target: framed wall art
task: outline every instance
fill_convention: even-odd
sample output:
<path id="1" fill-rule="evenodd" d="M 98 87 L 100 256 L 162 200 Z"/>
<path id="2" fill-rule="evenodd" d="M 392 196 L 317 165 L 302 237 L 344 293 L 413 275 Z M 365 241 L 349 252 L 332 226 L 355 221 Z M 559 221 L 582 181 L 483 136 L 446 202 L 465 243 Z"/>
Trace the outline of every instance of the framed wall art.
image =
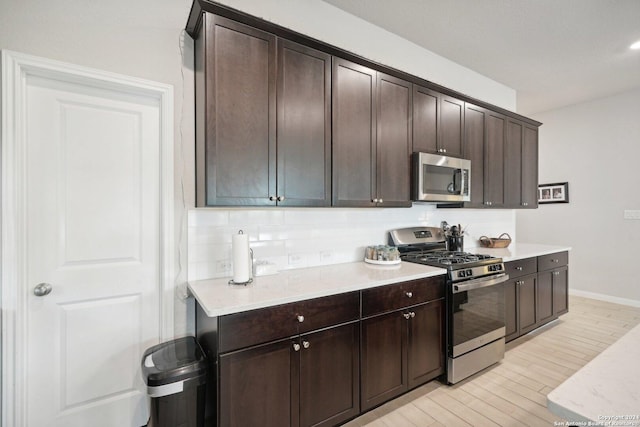
<path id="1" fill-rule="evenodd" d="M 541 184 L 538 187 L 538 204 L 561 203 L 569 203 L 568 181 L 563 183 Z"/>

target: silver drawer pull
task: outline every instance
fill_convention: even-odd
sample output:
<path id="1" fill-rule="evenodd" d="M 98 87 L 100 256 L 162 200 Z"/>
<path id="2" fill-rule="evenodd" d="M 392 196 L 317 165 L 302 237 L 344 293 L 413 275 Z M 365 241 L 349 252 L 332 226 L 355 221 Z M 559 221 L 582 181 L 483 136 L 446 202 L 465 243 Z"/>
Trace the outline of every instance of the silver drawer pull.
<path id="1" fill-rule="evenodd" d="M 416 314 L 414 313 L 416 312 L 411 312 L 409 313 L 411 318 L 414 318 Z"/>
<path id="2" fill-rule="evenodd" d="M 305 319 L 304 316 L 300 315 L 299 316 L 298 314 L 297 319 L 299 323 L 303 323 Z"/>
<path id="3" fill-rule="evenodd" d="M 412 292 L 406 292 L 405 294 L 408 298 L 412 298 L 413 294 Z"/>
<path id="4" fill-rule="evenodd" d="M 517 269 L 515 270 L 522 271 L 523 271 L 523 267 L 519 266 L 515 268 Z"/>
<path id="5" fill-rule="evenodd" d="M 404 318 L 408 320 L 410 319 L 411 315 L 408 313 L 403 313 Z"/>
<path id="6" fill-rule="evenodd" d="M 303 340 L 303 345 L 304 349 L 308 349 L 310 347 L 310 343 L 309 341 Z"/>

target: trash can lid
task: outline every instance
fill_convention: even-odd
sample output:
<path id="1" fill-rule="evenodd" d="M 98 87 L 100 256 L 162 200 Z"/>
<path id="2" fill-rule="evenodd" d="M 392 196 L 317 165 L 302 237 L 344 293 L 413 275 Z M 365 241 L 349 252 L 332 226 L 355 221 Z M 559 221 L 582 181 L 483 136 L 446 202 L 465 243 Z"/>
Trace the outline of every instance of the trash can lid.
<path id="1" fill-rule="evenodd" d="M 198 377 L 206 374 L 207 361 L 205 355 L 195 337 L 190 336 L 159 344 L 148 349 L 144 354 L 142 360 L 142 371 L 145 381 L 148 386 L 158 386 Z"/>

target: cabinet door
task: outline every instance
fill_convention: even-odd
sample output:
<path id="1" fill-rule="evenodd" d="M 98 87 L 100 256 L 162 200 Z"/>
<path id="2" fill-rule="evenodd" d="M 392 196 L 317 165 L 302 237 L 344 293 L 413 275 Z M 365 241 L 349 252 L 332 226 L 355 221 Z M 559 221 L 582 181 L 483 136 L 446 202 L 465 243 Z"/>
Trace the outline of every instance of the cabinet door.
<path id="1" fill-rule="evenodd" d="M 485 165 L 484 160 L 485 155 L 484 150 L 486 130 L 486 120 L 487 110 L 470 104 L 466 104 L 465 109 L 465 122 L 464 157 L 471 161 L 471 167 L 470 186 L 471 198 L 470 202 L 464 204 L 467 207 L 483 207 L 485 199 L 484 186 Z"/>
<path id="2" fill-rule="evenodd" d="M 536 297 L 538 284 L 538 276 L 533 275 L 520 278 L 520 283 L 517 290 L 518 296 L 518 312 L 519 334 L 521 335 L 533 330 L 537 326 L 536 322 L 537 318 L 537 306 L 538 302 Z"/>
<path id="3" fill-rule="evenodd" d="M 552 271 L 553 286 L 553 309 L 554 317 L 568 312 L 568 266 Z"/>
<path id="4" fill-rule="evenodd" d="M 219 357 L 219 422 L 221 427 L 269 426 L 273 427 L 297 426 L 298 388 L 297 390 L 299 366 L 298 352 L 292 351 L 292 340 L 285 340 L 276 343 L 225 354 Z"/>
<path id="5" fill-rule="evenodd" d="M 442 299 L 418 306 L 410 308 L 409 311 L 413 317 L 409 320 L 408 344 L 407 348 L 408 352 L 408 387 L 412 388 L 422 384 L 444 373 L 444 304 Z"/>
<path id="6" fill-rule="evenodd" d="M 505 323 L 506 329 L 505 334 L 507 342 L 518 337 L 519 336 L 518 325 L 518 297 L 517 290 L 519 279 L 511 280 L 505 284 Z"/>
<path id="7" fill-rule="evenodd" d="M 363 320 L 361 324 L 361 340 L 362 344 L 361 365 L 362 383 L 361 398 L 361 409 L 365 411 L 403 393 L 407 388 L 407 371 L 406 356 L 407 334 L 407 320 L 399 310 L 391 313 Z"/>
<path id="8" fill-rule="evenodd" d="M 525 125 L 523 133 L 522 158 L 522 203 L 524 208 L 536 208 L 538 205 L 537 201 L 538 199 L 537 191 L 538 187 L 538 128 Z"/>
<path id="9" fill-rule="evenodd" d="M 440 146 L 445 154 L 449 156 L 462 157 L 463 146 L 465 102 L 449 96 L 442 95 L 440 113 Z"/>
<path id="10" fill-rule="evenodd" d="M 342 326 L 331 328 L 323 331 L 301 336 L 300 365 L 300 426 L 334 426 L 357 415 L 359 410 L 359 323 L 353 323 Z"/>
<path id="11" fill-rule="evenodd" d="M 268 199 L 276 190 L 275 162 L 276 154 L 276 38 L 271 34 L 213 15 L 205 14 L 204 23 L 206 32 L 196 47 L 196 54 L 200 59 L 196 64 L 196 116 L 198 120 L 196 125 L 197 189 L 197 206 L 230 205 L 264 205 L 275 204 Z"/>
<path id="12" fill-rule="evenodd" d="M 376 196 L 376 90 L 376 71 L 335 57 L 333 58 L 332 97 L 333 149 L 332 160 L 333 170 L 332 193 L 334 206 L 349 206 L 358 207 L 375 206 L 373 200 Z"/>
<path id="13" fill-rule="evenodd" d="M 278 39 L 277 129 L 277 190 L 275 195 L 280 198 L 277 205 L 286 206 L 331 206 L 331 118 L 330 114 L 331 80 L 331 55 L 282 39 Z"/>
<path id="14" fill-rule="evenodd" d="M 376 168 L 378 205 L 386 207 L 411 207 L 410 194 L 410 161 L 412 143 L 411 112 L 412 87 L 410 83 L 378 72 L 377 77 L 377 148 L 376 153 L 377 163 Z"/>
<path id="15" fill-rule="evenodd" d="M 522 168 L 523 154 L 522 150 L 523 142 L 523 132 L 524 126 L 521 122 L 511 119 L 507 119 L 506 142 L 504 148 L 504 203 L 506 207 L 520 208 L 522 201 Z"/>
<path id="16" fill-rule="evenodd" d="M 486 118 L 485 157 L 485 174 L 484 178 L 485 204 L 491 207 L 502 207 L 504 204 L 504 152 L 506 121 L 506 117 L 502 115 L 489 111 Z"/>
<path id="17" fill-rule="evenodd" d="M 413 92 L 413 152 L 421 152 L 438 153 L 439 115 L 439 98 L 441 94 L 426 88 L 414 85 Z"/>
<path id="18" fill-rule="evenodd" d="M 553 311 L 553 271 L 538 272 L 538 281 L 537 298 L 538 308 L 537 312 L 538 316 L 538 325 L 541 325 L 551 320 L 554 314 Z"/>

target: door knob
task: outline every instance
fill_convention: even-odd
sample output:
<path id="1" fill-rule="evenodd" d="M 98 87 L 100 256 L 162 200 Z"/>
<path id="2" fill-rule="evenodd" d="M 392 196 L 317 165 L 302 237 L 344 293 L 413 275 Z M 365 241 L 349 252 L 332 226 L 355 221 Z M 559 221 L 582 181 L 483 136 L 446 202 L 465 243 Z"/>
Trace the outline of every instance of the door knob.
<path id="1" fill-rule="evenodd" d="M 48 283 L 40 283 L 34 287 L 34 295 L 40 297 L 48 295 L 52 290 L 52 285 Z"/>

